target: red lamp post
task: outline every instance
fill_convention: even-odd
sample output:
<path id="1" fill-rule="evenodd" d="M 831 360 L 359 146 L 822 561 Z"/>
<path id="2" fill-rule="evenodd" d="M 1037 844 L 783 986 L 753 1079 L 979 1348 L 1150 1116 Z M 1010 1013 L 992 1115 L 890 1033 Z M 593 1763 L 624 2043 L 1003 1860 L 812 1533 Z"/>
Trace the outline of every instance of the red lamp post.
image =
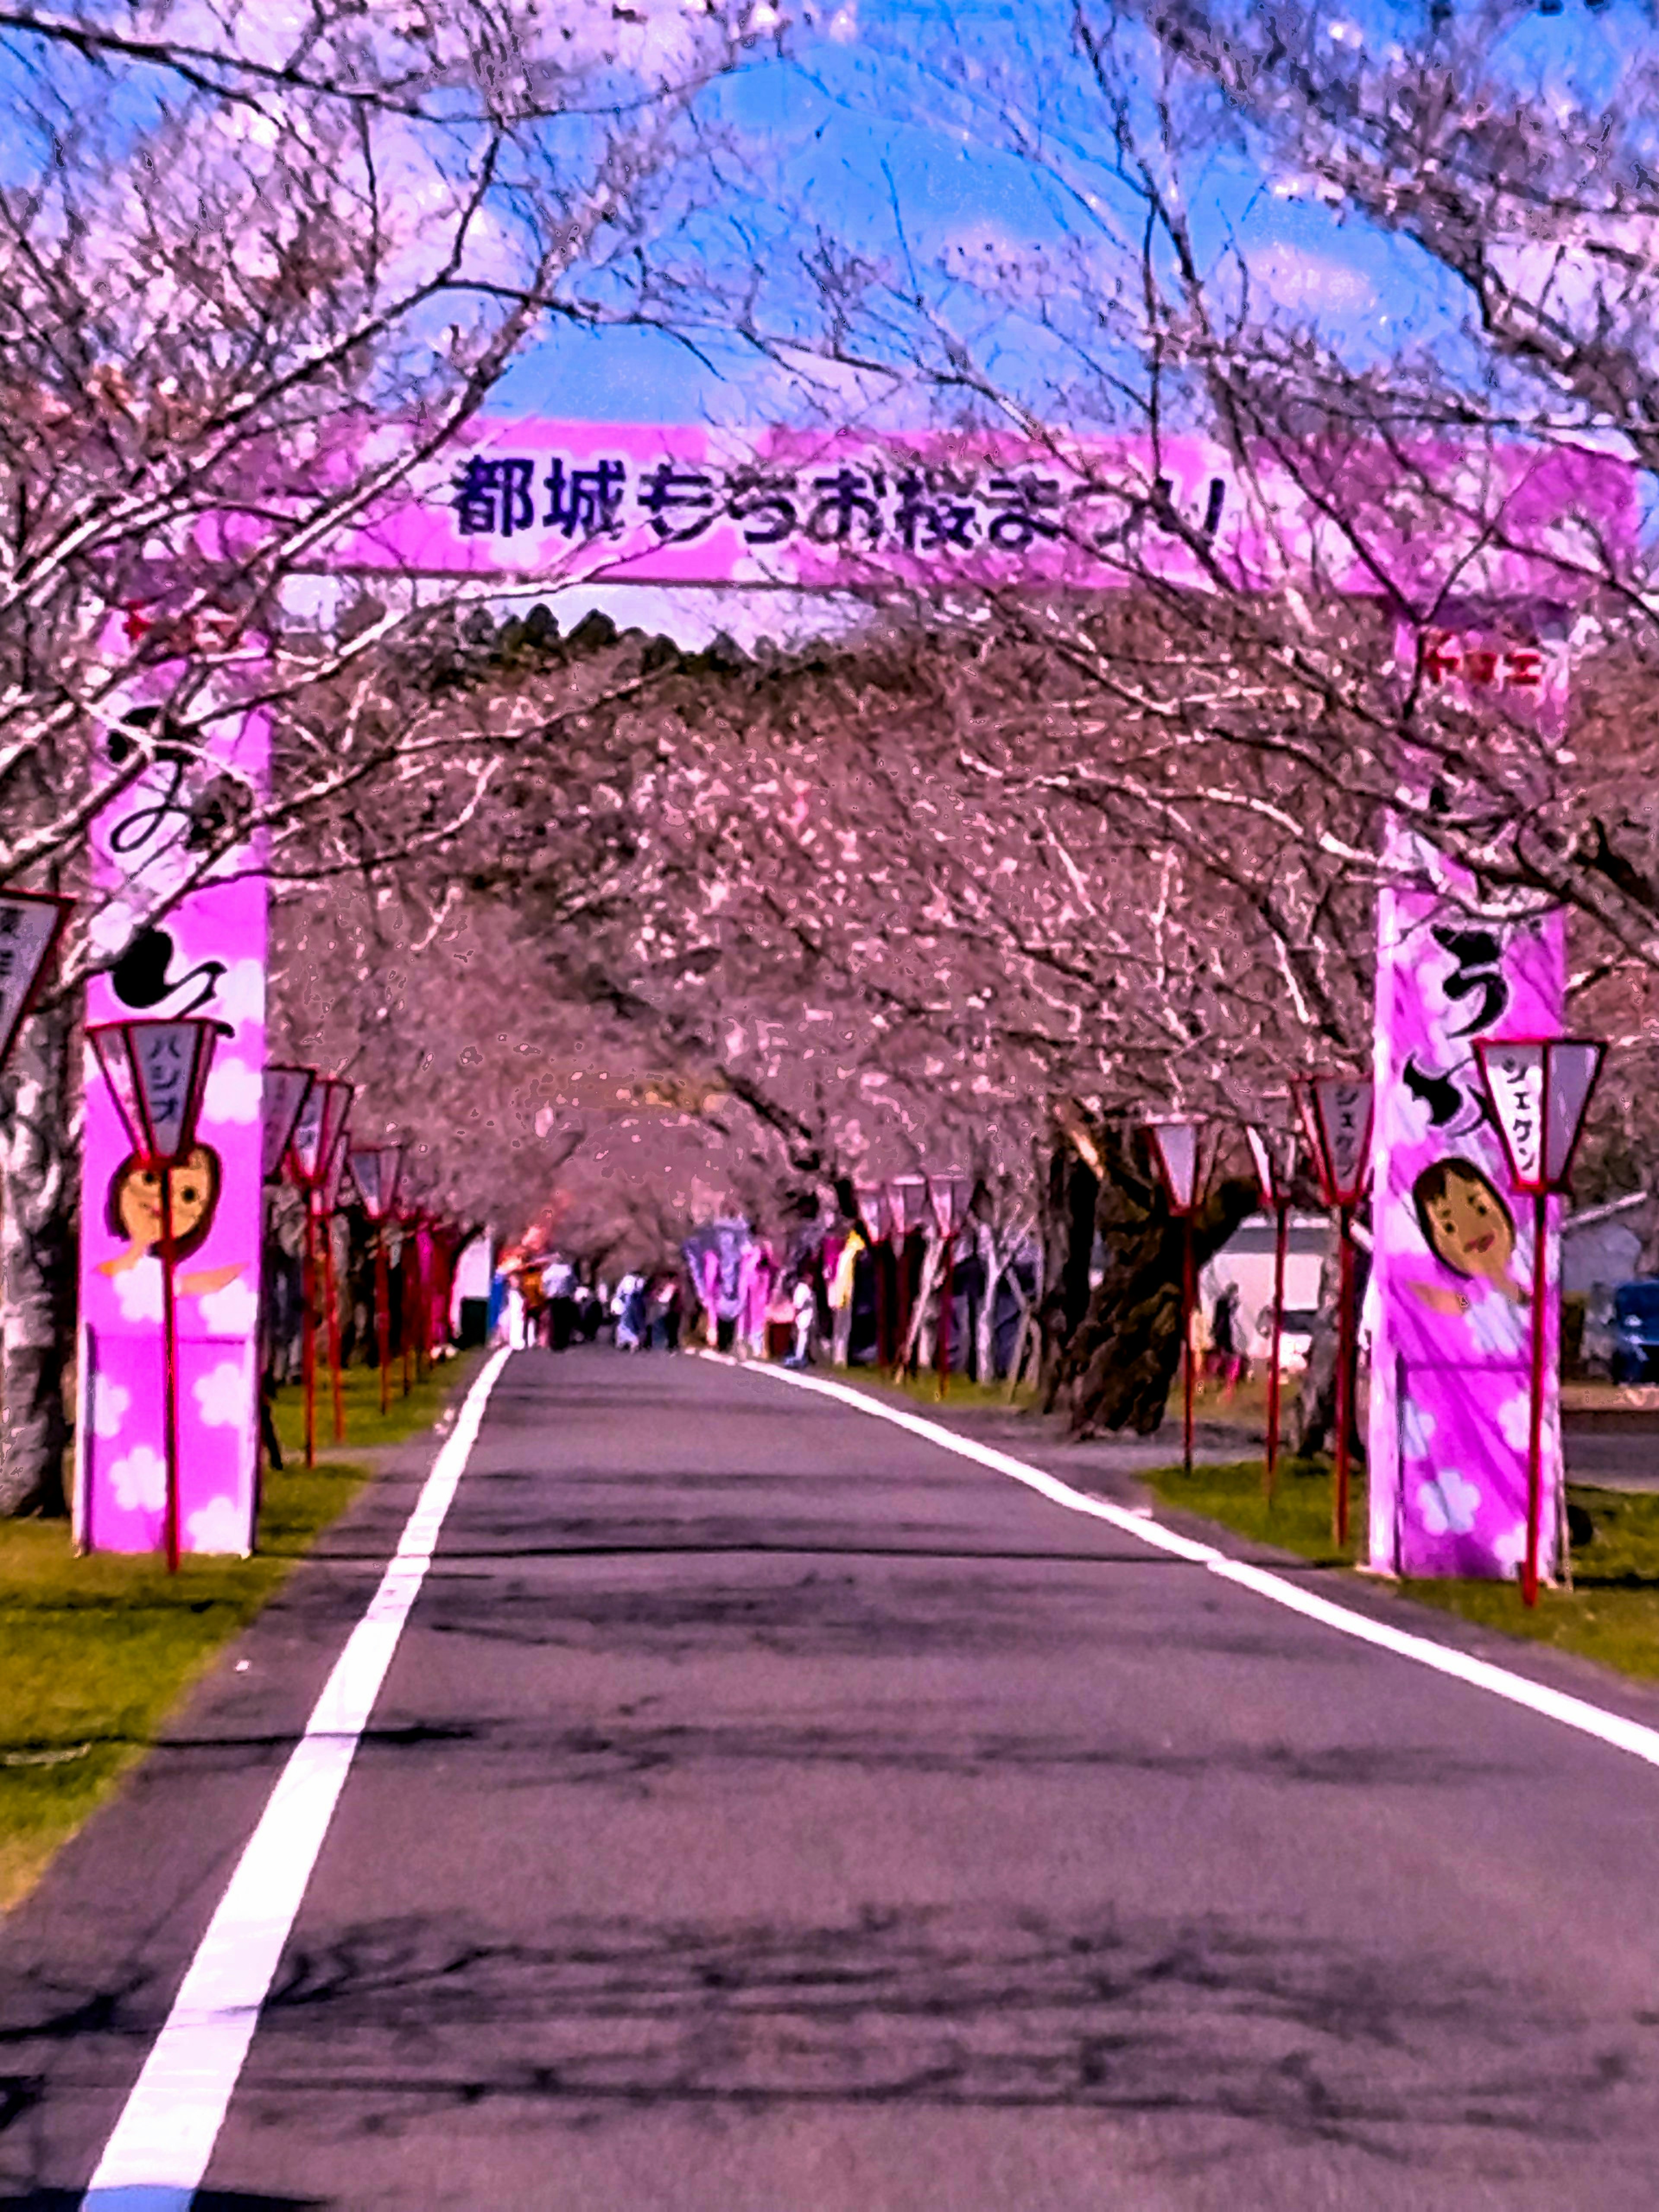
<path id="1" fill-rule="evenodd" d="M 421 1272 L 419 1243 L 423 1218 L 418 1207 L 400 1201 L 395 1212 L 401 1234 L 402 1295 L 400 1338 L 403 1395 L 409 1396 L 414 1380 L 419 1378 L 420 1368 L 416 1332 L 421 1305 Z"/>
<path id="2" fill-rule="evenodd" d="M 339 1210 L 347 1163 L 349 1139 L 343 1119 L 319 1190 L 319 1218 L 323 1230 L 324 1287 L 327 1316 L 326 1327 L 335 1443 L 344 1442 L 346 1432 L 343 1384 L 343 1361 L 338 1290 L 331 1224 Z"/>
<path id="3" fill-rule="evenodd" d="M 179 1559 L 179 1494 L 173 1176 L 193 1150 L 197 1124 L 219 1025 L 210 1019 L 135 1021 L 93 1026 L 87 1032 L 143 1168 L 155 1174 L 159 1192 L 164 1360 L 165 1546 L 168 1571 L 177 1572 Z"/>
<path id="4" fill-rule="evenodd" d="M 1474 1049 L 1516 1194 L 1533 1199 L 1533 1261 L 1527 1534 L 1527 1547 L 1522 1577 L 1523 1601 L 1529 1608 L 1538 1602 L 1542 1482 L 1542 1435 L 1547 1349 L 1547 1207 L 1550 1196 L 1565 1193 L 1582 1128 L 1606 1052 L 1605 1043 L 1590 1040 L 1555 1038 L 1512 1041 L 1475 1040 Z"/>
<path id="5" fill-rule="evenodd" d="M 20 1028 L 31 1010 L 51 957 L 64 932 L 74 902 L 59 895 L 5 890 L 0 891 L 0 1063 L 3 1063 Z"/>
<path id="6" fill-rule="evenodd" d="M 384 1416 L 389 1407 L 390 1316 L 389 1264 L 386 1231 L 396 1205 L 404 1150 L 401 1141 L 350 1152 L 349 1169 L 374 1234 L 376 1337 L 380 1378 L 381 1412 Z"/>
<path id="7" fill-rule="evenodd" d="M 305 1400 L 306 1466 L 315 1464 L 315 1407 L 318 1227 L 324 1191 L 336 1169 L 354 1086 L 339 1079 L 317 1077 L 302 1103 L 289 1146 L 290 1171 L 304 1195 L 306 1225 L 304 1273 L 302 1363 Z M 336 1441 L 343 1435 L 343 1413 L 338 1372 L 337 1303 L 333 1295 L 331 1237 L 326 1246 L 326 1285 L 329 1304 L 329 1338 L 335 1389 Z"/>
<path id="8" fill-rule="evenodd" d="M 942 1401 L 947 1395 L 949 1382 L 956 1240 L 965 1222 L 974 1186 L 974 1177 L 961 1171 L 950 1171 L 927 1178 L 927 1191 L 944 1249 L 944 1265 L 939 1338 L 937 1350 L 938 1398 Z"/>
<path id="9" fill-rule="evenodd" d="M 1340 1074 L 1321 1074 L 1299 1080 L 1295 1091 L 1325 1205 L 1337 1214 L 1339 1227 L 1339 1332 L 1333 1530 L 1339 1549 L 1348 1540 L 1353 1383 L 1358 1318 L 1354 1303 L 1352 1228 L 1352 1213 L 1363 1198 L 1370 1176 L 1375 1085 L 1370 1079 Z"/>
<path id="10" fill-rule="evenodd" d="M 1267 1428 L 1264 1492 L 1270 1505 L 1273 1496 L 1279 1440 L 1281 1396 L 1280 1369 L 1291 1192 L 1298 1147 L 1295 1134 L 1246 1125 L 1245 1132 L 1255 1167 L 1263 1210 L 1273 1217 L 1275 1224 L 1274 1265 L 1269 1366 L 1267 1380 Z"/>
<path id="11" fill-rule="evenodd" d="M 1183 1225 L 1182 1321 L 1183 1352 L 1183 1468 L 1189 1476 L 1192 1472 L 1194 1377 L 1193 1319 L 1198 1300 L 1193 1225 L 1194 1215 L 1206 1197 L 1213 1163 L 1213 1147 L 1204 1123 L 1194 1119 L 1161 1115 L 1149 1120 L 1142 1125 L 1170 1212 Z"/>

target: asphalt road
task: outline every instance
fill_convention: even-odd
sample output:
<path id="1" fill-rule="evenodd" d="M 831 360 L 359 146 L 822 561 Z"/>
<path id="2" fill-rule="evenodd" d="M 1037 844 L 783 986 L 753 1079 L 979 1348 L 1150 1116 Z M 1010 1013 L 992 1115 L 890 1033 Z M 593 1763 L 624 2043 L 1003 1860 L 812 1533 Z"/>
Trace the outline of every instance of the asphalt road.
<path id="1" fill-rule="evenodd" d="M 214 2154 L 200 2207 L 489 2208 L 490 2212 L 1250 2212 L 1252 2208 L 1647 2208 L 1659 2203 L 1659 1772 L 1568 1729 L 1334 1632 L 864 1414 L 711 1362 L 591 1351 L 509 1362 L 331 1826 Z M 412 1458 L 238 1647 L 132 1787 L 81 1837 L 0 1936 L 0 2202 L 68 2208 L 85 2183 L 271 1782 L 413 1497 Z"/>

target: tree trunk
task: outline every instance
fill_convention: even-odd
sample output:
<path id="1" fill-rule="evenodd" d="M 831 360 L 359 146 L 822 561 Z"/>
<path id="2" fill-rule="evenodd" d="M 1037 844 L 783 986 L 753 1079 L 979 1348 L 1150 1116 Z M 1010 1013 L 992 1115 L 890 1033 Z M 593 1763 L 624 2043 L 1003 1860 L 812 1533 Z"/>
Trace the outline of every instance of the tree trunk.
<path id="1" fill-rule="evenodd" d="M 987 1385 L 995 1380 L 995 1311 L 997 1294 L 1006 1267 L 1006 1258 L 990 1224 L 981 1220 L 974 1224 L 981 1271 L 980 1293 L 974 1317 L 976 1380 Z"/>
<path id="2" fill-rule="evenodd" d="M 1039 1401 L 1044 1413 L 1054 1410 L 1060 1394 L 1068 1346 L 1088 1311 L 1091 1295 L 1089 1279 L 1100 1184 L 1091 1168 L 1078 1157 L 1062 1135 L 1055 1143 L 1044 1186 L 1042 1224 L 1043 1286 L 1036 1316 L 1040 1336 Z"/>
<path id="3" fill-rule="evenodd" d="M 0 1517 L 66 1511 L 63 1462 L 71 1432 L 64 1406 L 64 1385 L 74 1352 L 76 1297 L 78 1178 L 76 1169 L 78 1115 L 72 1114 L 70 1085 L 73 1008 L 66 1004 L 30 1018 L 17 1038 L 3 1081 L 4 1137 L 0 1141 Z"/>
<path id="4" fill-rule="evenodd" d="M 1107 1129 L 1095 1138 L 1104 1173 L 1099 1183 L 1096 1223 L 1108 1250 L 1104 1274 L 1060 1360 L 1053 1400 L 1066 1413 L 1071 1434 L 1080 1438 L 1126 1428 L 1149 1436 L 1160 1426 L 1181 1358 L 1185 1234 L 1182 1222 L 1171 1214 L 1160 1184 L 1139 1157 L 1127 1130 Z M 1194 1220 L 1194 1263 L 1200 1268 L 1260 1203 L 1255 1182 L 1239 1176 L 1217 1186 Z"/>

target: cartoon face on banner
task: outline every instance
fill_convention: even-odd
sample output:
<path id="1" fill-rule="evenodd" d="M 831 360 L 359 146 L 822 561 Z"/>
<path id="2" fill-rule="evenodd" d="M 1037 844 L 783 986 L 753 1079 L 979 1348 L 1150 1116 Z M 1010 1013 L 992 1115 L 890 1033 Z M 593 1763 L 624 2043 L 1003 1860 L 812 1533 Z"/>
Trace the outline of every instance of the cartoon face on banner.
<path id="1" fill-rule="evenodd" d="M 165 763 L 115 803 L 94 827 L 94 878 L 104 902 L 90 929 L 114 965 L 88 985 L 88 1022 L 208 1017 L 222 1024 L 208 1074 L 191 1148 L 170 1170 L 178 1339 L 181 1544 L 185 1550 L 245 1553 L 251 1546 L 258 1436 L 257 1342 L 262 1212 L 266 892 L 258 877 L 212 884 L 185 896 L 154 927 L 135 927 L 137 904 L 186 865 L 181 844 L 193 793 L 231 765 L 256 784 L 262 771 L 266 734 L 260 717 L 227 717 L 216 757 L 191 766 Z M 90 1050 L 87 1062 L 81 1282 L 84 1416 L 77 1426 L 77 1537 L 90 1547 L 140 1552 L 161 1547 L 164 1498 L 164 1382 L 160 1172 L 136 1156 L 118 1110 Z"/>

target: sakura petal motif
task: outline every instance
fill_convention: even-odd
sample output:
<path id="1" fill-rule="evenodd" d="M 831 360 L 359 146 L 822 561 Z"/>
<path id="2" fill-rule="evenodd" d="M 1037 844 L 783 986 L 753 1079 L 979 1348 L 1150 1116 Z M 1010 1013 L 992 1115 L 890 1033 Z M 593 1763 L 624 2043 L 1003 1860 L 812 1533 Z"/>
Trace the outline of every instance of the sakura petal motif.
<path id="1" fill-rule="evenodd" d="M 112 1466 L 109 1479 L 117 1503 L 125 1511 L 159 1512 L 166 1504 L 167 1474 L 165 1459 L 150 1447 L 141 1443 Z"/>
<path id="2" fill-rule="evenodd" d="M 1482 1498 L 1478 1486 L 1450 1470 L 1419 1486 L 1416 1497 L 1423 1525 L 1431 1535 L 1465 1534 L 1473 1530 Z"/>

